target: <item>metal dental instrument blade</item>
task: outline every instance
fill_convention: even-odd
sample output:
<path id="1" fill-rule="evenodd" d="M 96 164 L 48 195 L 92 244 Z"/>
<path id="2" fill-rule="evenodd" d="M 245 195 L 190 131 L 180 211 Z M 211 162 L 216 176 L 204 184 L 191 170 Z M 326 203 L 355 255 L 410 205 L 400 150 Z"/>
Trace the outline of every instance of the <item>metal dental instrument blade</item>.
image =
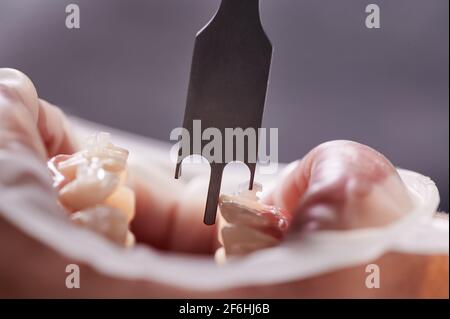
<path id="1" fill-rule="evenodd" d="M 181 174 L 181 163 L 186 156 L 197 154 L 202 155 L 210 164 L 210 178 L 204 220 L 204 224 L 211 225 L 215 222 L 223 170 L 228 163 L 234 161 L 240 161 L 246 164 L 250 171 L 250 178 L 249 189 L 253 188 L 258 146 L 258 136 L 252 150 L 256 149 L 256 155 L 249 154 L 249 139 L 245 143 L 244 152 L 240 155 L 234 150 L 232 158 L 225 158 L 225 142 L 222 140 L 222 160 L 218 161 L 209 154 L 202 153 L 204 146 L 208 144 L 209 140 L 194 141 L 194 120 L 200 120 L 202 133 L 206 128 L 217 128 L 225 138 L 225 128 L 255 129 L 256 133 L 261 126 L 272 54 L 272 46 L 262 27 L 259 14 L 259 0 L 222 0 L 220 7 L 214 17 L 203 29 L 199 31 L 196 37 L 191 69 L 189 86 L 183 126 L 190 134 L 189 152 L 183 152 L 183 143 L 180 148 L 176 167 L 175 178 L 179 178 Z M 195 142 L 202 147 L 194 148 Z"/>

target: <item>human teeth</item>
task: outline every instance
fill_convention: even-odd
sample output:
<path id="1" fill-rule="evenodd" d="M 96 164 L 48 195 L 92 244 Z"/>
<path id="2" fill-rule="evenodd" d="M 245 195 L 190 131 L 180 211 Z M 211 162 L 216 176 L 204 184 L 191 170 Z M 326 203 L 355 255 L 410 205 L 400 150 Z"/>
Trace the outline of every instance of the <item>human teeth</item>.
<path id="1" fill-rule="evenodd" d="M 115 172 L 124 170 L 126 165 L 127 159 L 129 154 L 128 150 L 118 147 L 109 142 L 110 137 L 108 133 L 102 132 L 90 138 L 87 143 L 87 147 L 85 151 L 85 157 L 92 158 L 98 158 L 102 160 L 103 169 Z"/>
<path id="2" fill-rule="evenodd" d="M 91 207 L 77 212 L 71 215 L 70 218 L 75 224 L 91 230 L 101 235 L 118 244 L 124 245 L 127 243 L 128 229 L 128 223 L 125 215 L 120 211 L 114 208 L 101 205 Z"/>
<path id="3" fill-rule="evenodd" d="M 229 223 L 239 225 L 244 225 L 270 233 L 276 237 L 281 237 L 282 233 L 287 229 L 287 219 L 284 217 L 279 209 L 273 206 L 264 205 L 257 201 L 253 201 L 237 196 L 222 195 L 219 200 L 220 209 L 222 217 Z"/>
<path id="4" fill-rule="evenodd" d="M 104 204 L 111 207 L 118 209 L 126 215 L 128 223 L 132 220 L 135 214 L 135 198 L 134 193 L 129 187 L 121 186 L 109 196 L 109 197 L 105 199 Z"/>
<path id="5" fill-rule="evenodd" d="M 218 249 L 215 256 L 218 263 L 223 263 L 229 256 L 242 256 L 258 250 L 274 246 L 280 242 L 284 235 L 287 229 L 289 221 L 287 216 L 280 210 L 276 207 L 262 204 L 256 194 L 263 189 L 260 184 L 255 183 L 253 190 L 240 190 L 236 195 L 221 195 L 219 200 L 220 216 L 218 238 L 223 247 Z"/>
<path id="6" fill-rule="evenodd" d="M 76 211 L 102 202 L 110 196 L 119 185 L 119 178 L 117 175 L 109 173 L 100 168 L 96 169 L 92 169 L 88 168 L 89 172 L 77 174 L 77 178 L 63 187 L 59 192 L 59 198 L 63 205 Z"/>
<path id="7" fill-rule="evenodd" d="M 115 242 L 125 246 L 132 246 L 135 241 L 134 235 L 127 229 L 135 213 L 135 201 L 134 192 L 124 185 L 127 177 L 126 164 L 128 157 L 128 151 L 109 142 L 109 133 L 100 133 L 90 138 L 85 149 L 72 155 L 57 155 L 48 162 L 48 166 L 53 176 L 55 188 L 58 192 L 60 202 L 69 212 L 73 212 L 70 217 L 73 222 L 99 233 Z"/>
<path id="8" fill-rule="evenodd" d="M 279 240 L 272 236 L 268 235 L 263 232 L 247 226 L 235 225 L 225 225 L 221 231 L 223 245 L 225 252 L 227 256 L 232 255 L 244 255 L 252 252 L 257 250 L 273 246 L 277 244 Z"/>

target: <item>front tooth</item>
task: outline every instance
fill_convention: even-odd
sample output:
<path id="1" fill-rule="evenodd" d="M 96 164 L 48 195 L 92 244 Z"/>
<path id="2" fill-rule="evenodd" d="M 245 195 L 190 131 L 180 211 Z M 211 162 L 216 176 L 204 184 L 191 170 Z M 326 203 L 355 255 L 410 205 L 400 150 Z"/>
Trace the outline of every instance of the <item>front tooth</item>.
<path id="1" fill-rule="evenodd" d="M 269 235 L 263 233 L 255 229 L 246 226 L 238 225 L 225 225 L 221 231 L 226 255 L 244 255 L 250 253 L 254 251 L 273 246 L 279 243 L 279 240 Z"/>
<path id="2" fill-rule="evenodd" d="M 94 205 L 99 204 L 112 194 L 119 184 L 120 178 L 115 174 L 108 173 L 101 169 L 98 169 L 97 173 L 83 178 L 78 178 L 67 184 L 59 191 L 59 197 L 62 204 L 67 207 L 75 211 Z"/>
<path id="3" fill-rule="evenodd" d="M 104 202 L 105 205 L 116 208 L 123 212 L 127 218 L 129 223 L 133 218 L 135 213 L 135 198 L 134 193 L 129 187 L 121 186 L 108 197 Z"/>
<path id="4" fill-rule="evenodd" d="M 225 221 L 231 224 L 241 225 L 245 225 L 271 235 L 278 238 L 281 238 L 286 230 L 288 225 L 288 221 L 281 211 L 275 207 L 261 204 L 261 203 L 255 201 L 249 203 L 247 199 L 236 196 L 232 196 L 222 195 L 219 200 L 219 204 L 221 215 Z"/>
<path id="5" fill-rule="evenodd" d="M 280 243 L 288 227 L 288 216 L 279 209 L 273 206 L 262 204 L 257 197 L 257 192 L 261 191 L 262 186 L 258 185 L 251 190 L 247 189 L 248 183 L 245 183 L 245 188 L 235 195 L 221 195 L 219 199 L 220 216 L 218 227 L 218 240 L 223 247 L 219 248 L 216 253 L 215 259 L 220 264 L 231 257 L 245 255 L 258 250 L 271 247 Z"/>
<path id="6" fill-rule="evenodd" d="M 74 213 L 70 215 L 71 221 L 78 225 L 95 232 L 118 244 L 127 246 L 132 245 L 134 241 L 129 232 L 128 227 L 128 223 L 123 213 L 116 209 L 106 206 L 98 205 L 93 207 L 80 211 Z"/>
<path id="7" fill-rule="evenodd" d="M 266 226 L 268 222 L 258 211 L 263 207 L 256 202 L 250 202 L 237 196 L 221 195 L 219 199 L 219 205 L 221 213 L 223 217 L 227 222 L 232 223 L 240 224 L 241 223 L 254 226 Z"/>

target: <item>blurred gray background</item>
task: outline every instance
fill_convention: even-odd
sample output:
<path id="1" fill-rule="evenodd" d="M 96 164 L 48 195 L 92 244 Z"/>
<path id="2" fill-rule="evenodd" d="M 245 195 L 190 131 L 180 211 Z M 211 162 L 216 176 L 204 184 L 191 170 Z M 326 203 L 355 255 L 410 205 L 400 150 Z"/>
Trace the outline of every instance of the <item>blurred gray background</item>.
<path id="1" fill-rule="evenodd" d="M 370 145 L 385 154 L 395 165 L 418 171 L 433 178 L 439 184 L 442 200 L 441 208 L 448 211 L 449 187 L 449 0 L 367 0 L 261 0 L 262 21 L 275 48 L 264 120 L 264 127 L 278 127 L 280 136 L 280 161 L 290 161 L 300 157 L 317 144 L 332 139 L 351 139 Z M 195 33 L 211 18 L 219 4 L 219 0 L 76 0 L 0 0 L 0 67 L 13 67 L 22 70 L 32 78 L 41 96 L 62 107 L 69 113 L 137 133 L 168 141 L 170 131 L 182 123 Z M 65 7 L 70 3 L 79 4 L 81 11 L 81 30 L 70 30 L 65 27 Z M 365 5 L 375 3 L 381 7 L 381 29 L 366 29 L 365 24 Z"/>

